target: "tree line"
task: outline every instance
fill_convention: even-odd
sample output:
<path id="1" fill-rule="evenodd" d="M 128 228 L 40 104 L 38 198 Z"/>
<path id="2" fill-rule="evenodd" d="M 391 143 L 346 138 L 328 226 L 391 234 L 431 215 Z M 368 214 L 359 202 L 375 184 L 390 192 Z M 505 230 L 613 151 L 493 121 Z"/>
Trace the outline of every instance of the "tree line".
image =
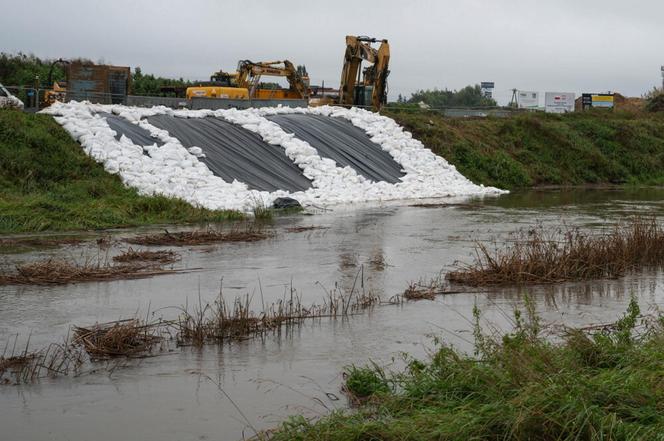
<path id="1" fill-rule="evenodd" d="M 423 104 L 433 108 L 452 107 L 489 107 L 497 105 L 496 101 L 483 95 L 480 85 L 469 85 L 459 90 L 439 89 L 438 88 L 423 90 L 419 90 L 411 94 L 409 99 L 400 94 L 397 99 L 396 105 L 410 105 L 414 106 Z"/>

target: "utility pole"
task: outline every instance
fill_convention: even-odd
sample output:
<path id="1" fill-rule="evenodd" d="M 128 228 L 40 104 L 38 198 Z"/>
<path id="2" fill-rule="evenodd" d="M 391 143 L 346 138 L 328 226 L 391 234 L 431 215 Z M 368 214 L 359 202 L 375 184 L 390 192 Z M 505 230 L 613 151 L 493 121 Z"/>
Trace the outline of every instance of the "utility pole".
<path id="1" fill-rule="evenodd" d="M 661 67 L 662 83 L 662 89 L 664 92 L 664 65 L 662 66 Z"/>
<path id="2" fill-rule="evenodd" d="M 519 91 L 515 88 L 511 90 L 513 91 L 512 96 L 509 106 L 510 107 L 518 108 L 518 97 L 517 92 Z"/>

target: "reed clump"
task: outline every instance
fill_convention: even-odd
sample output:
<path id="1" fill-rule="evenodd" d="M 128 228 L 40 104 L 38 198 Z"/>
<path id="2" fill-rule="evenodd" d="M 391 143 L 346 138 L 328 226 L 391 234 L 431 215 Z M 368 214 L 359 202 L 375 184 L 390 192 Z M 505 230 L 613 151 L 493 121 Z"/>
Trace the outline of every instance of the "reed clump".
<path id="1" fill-rule="evenodd" d="M 457 270 L 448 273 L 446 277 L 450 282 L 473 286 L 538 283 L 557 283 L 569 281 L 619 277 L 630 271 L 645 267 L 659 266 L 664 264 L 664 231 L 655 218 L 636 217 L 629 222 L 617 225 L 609 231 L 595 235 L 583 232 L 578 229 L 568 229 L 562 232 L 550 231 L 538 228 L 519 234 L 512 244 L 499 249 L 492 250 L 485 244 L 477 244 L 476 249 L 476 258 L 474 264 L 459 264 Z"/>
<path id="2" fill-rule="evenodd" d="M 107 262 L 89 260 L 81 263 L 66 259 L 56 259 L 53 258 L 17 265 L 13 273 L 0 274 L 0 285 L 44 285 L 65 284 L 89 281 L 104 281 L 147 277 L 173 272 L 176 270 L 162 268 L 154 263 L 138 262 L 128 262 L 116 265 L 112 265 Z"/>
<path id="3" fill-rule="evenodd" d="M 177 253 L 171 250 L 161 250 L 157 251 L 141 250 L 135 250 L 129 246 L 129 249 L 116 256 L 113 256 L 113 261 L 125 263 L 130 262 L 155 262 L 161 264 L 168 264 L 176 262 L 180 260 L 181 256 Z"/>
<path id="4" fill-rule="evenodd" d="M 91 327 L 74 327 L 74 336 L 73 343 L 82 347 L 93 360 L 121 357 L 142 357 L 151 352 L 155 346 L 163 340 L 162 333 L 166 324 L 160 321 L 153 323 L 145 323 L 137 319 L 127 319 L 101 324 L 97 324 Z"/>
<path id="5" fill-rule="evenodd" d="M 182 307 L 180 316 L 176 324 L 179 344 L 201 346 L 207 343 L 218 343 L 243 340 L 263 336 L 269 333 L 277 333 L 302 323 L 306 320 L 345 317 L 370 308 L 380 303 L 380 297 L 364 290 L 364 282 L 356 279 L 350 291 L 343 291 L 337 283 L 333 289 L 327 291 L 322 303 L 304 306 L 297 291 L 291 287 L 282 298 L 269 304 L 264 304 L 262 311 L 256 313 L 251 310 L 252 298 L 248 295 L 235 297 L 231 302 L 225 300 L 222 289 L 214 302 L 203 304 L 201 300 L 191 311 L 188 306 Z"/>
<path id="6" fill-rule="evenodd" d="M 270 231 L 258 224 L 254 223 L 247 223 L 241 226 L 237 225 L 227 230 L 210 229 L 178 232 L 170 232 L 166 229 L 164 233 L 138 236 L 131 238 L 125 239 L 126 242 L 136 245 L 159 246 L 176 246 L 199 245 L 226 242 L 253 242 L 267 239 L 273 235 Z"/>
<path id="7" fill-rule="evenodd" d="M 423 300 L 434 300 L 436 295 L 437 289 L 438 287 L 432 283 L 427 285 L 423 285 L 418 283 L 411 282 L 402 295 L 404 299 L 412 301 Z"/>

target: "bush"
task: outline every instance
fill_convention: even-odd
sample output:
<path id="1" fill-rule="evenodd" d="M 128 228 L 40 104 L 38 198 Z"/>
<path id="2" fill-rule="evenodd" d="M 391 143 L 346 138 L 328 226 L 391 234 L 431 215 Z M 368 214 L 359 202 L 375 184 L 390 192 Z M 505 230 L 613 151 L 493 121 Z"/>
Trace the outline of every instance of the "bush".
<path id="1" fill-rule="evenodd" d="M 646 106 L 646 110 L 650 112 L 664 112 L 664 92 L 660 92 L 660 93 L 655 95 L 647 101 Z"/>

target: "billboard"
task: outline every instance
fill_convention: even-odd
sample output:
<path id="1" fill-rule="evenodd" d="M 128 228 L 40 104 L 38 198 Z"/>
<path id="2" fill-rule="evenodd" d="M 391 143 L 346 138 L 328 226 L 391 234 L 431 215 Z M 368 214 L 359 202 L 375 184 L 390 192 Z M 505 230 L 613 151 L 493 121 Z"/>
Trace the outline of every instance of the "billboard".
<path id="1" fill-rule="evenodd" d="M 495 83 L 493 82 L 481 82 L 480 86 L 482 95 L 483 96 L 487 98 L 492 98 L 492 93 L 495 87 Z"/>
<path id="2" fill-rule="evenodd" d="M 614 106 L 614 94 L 599 94 L 583 93 L 581 101 L 583 109 L 594 108 L 603 108 L 612 109 Z"/>
<path id="3" fill-rule="evenodd" d="M 539 93 L 531 91 L 518 91 L 517 101 L 518 105 L 518 108 L 527 109 L 537 109 L 539 106 Z"/>
<path id="4" fill-rule="evenodd" d="M 592 107 L 613 108 L 614 104 L 614 94 L 592 94 Z"/>
<path id="5" fill-rule="evenodd" d="M 555 92 L 545 92 L 545 111 L 548 113 L 566 113 L 574 111 L 575 101 L 575 93 Z"/>

